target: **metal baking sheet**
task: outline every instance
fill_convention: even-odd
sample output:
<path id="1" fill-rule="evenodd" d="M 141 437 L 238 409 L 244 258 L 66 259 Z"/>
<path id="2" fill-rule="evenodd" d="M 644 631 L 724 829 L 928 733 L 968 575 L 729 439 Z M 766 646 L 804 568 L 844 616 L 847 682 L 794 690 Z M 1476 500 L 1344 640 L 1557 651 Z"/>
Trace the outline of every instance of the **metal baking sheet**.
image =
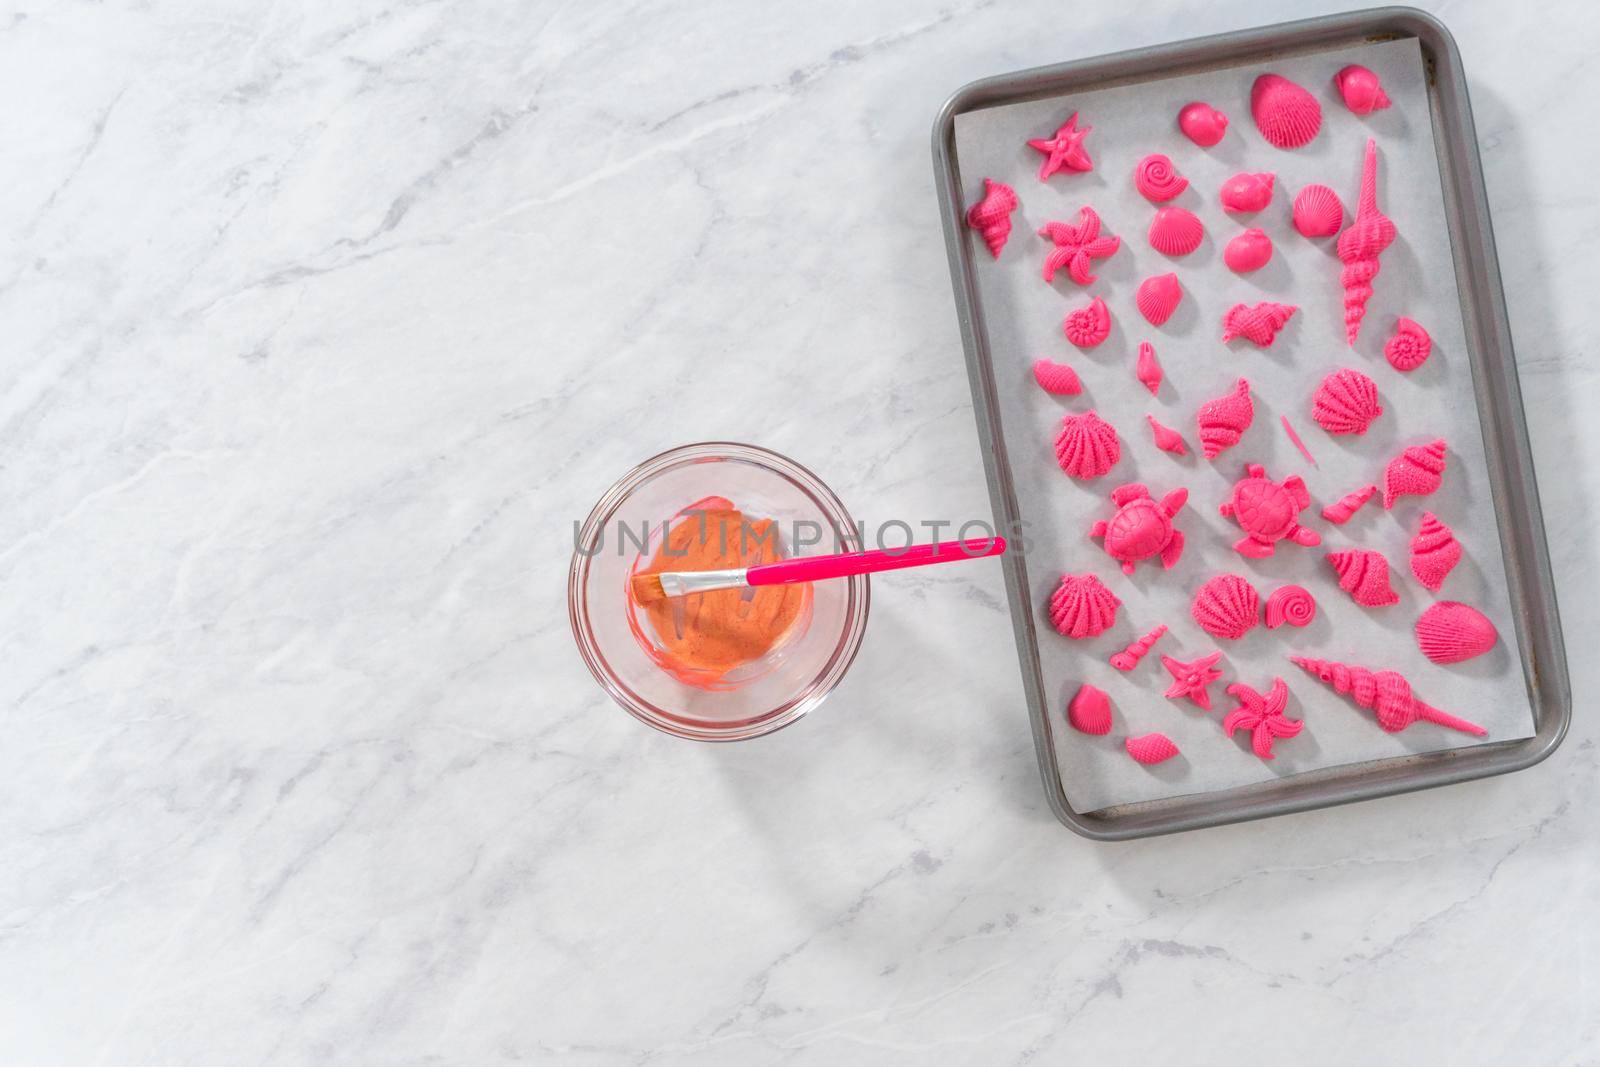
<path id="1" fill-rule="evenodd" d="M 1058 718 L 1067 677 L 1081 677 L 1103 684 L 1094 671 L 1107 671 L 1097 647 L 1094 660 L 1077 649 L 1066 650 L 1045 625 L 1045 655 L 1039 654 L 1040 597 L 1064 562 L 1060 547 L 1035 546 L 1034 574 L 1029 578 L 1029 558 L 1018 553 L 1007 561 L 1006 572 L 1024 678 L 1045 785 L 1057 814 L 1071 827 L 1096 838 L 1137 836 L 1345 801 L 1515 769 L 1542 758 L 1560 741 L 1569 713 L 1564 664 L 1516 385 L 1487 217 L 1484 211 L 1476 152 L 1458 58 L 1445 30 L 1429 17 L 1407 9 L 1386 9 L 1257 30 L 990 79 L 962 89 L 947 105 L 935 130 L 935 150 L 947 239 L 992 493 L 1000 522 L 1011 525 L 1020 519 L 1038 520 L 1040 462 L 1049 465 L 1047 432 L 1023 423 L 1036 412 L 1017 406 L 1029 359 L 1018 359 L 1018 347 L 1035 345 L 1037 339 L 1013 333 L 1016 308 L 1004 307 L 1009 295 L 993 284 L 994 275 L 975 276 L 975 268 L 993 269 L 994 263 L 973 264 L 972 243 L 961 231 L 962 197 L 982 182 L 980 173 L 962 173 L 957 143 L 985 159 L 972 166 L 995 168 L 994 152 L 979 153 L 973 131 L 985 122 L 1018 112 L 1027 115 L 1029 124 L 1047 125 L 1060 96 L 1100 103 L 1087 115 L 1105 115 L 1128 103 L 1131 92 L 1150 97 L 1152 110 L 1176 111 L 1166 96 L 1206 82 L 1216 71 L 1236 67 L 1245 83 L 1267 62 L 1295 77 L 1297 64 L 1309 70 L 1341 57 L 1337 53 L 1360 47 L 1394 63 L 1382 73 L 1411 98 L 1393 111 L 1431 126 L 1412 131 L 1408 144 L 1432 142 L 1427 151 L 1437 157 L 1445 218 L 1434 227 L 1448 229 L 1448 244 L 1440 234 L 1432 259 L 1454 261 L 1461 320 L 1459 333 L 1452 322 L 1439 332 L 1454 360 L 1471 360 L 1470 382 L 1459 366 L 1451 388 L 1475 391 L 1483 444 L 1461 438 L 1465 456 L 1451 461 L 1480 472 L 1482 485 L 1451 485 L 1492 498 L 1495 523 L 1475 531 L 1476 540 L 1492 544 L 1498 531 L 1506 578 L 1502 583 L 1492 558 L 1479 561 L 1493 580 L 1474 597 L 1464 588 L 1459 595 L 1487 607 L 1507 637 L 1497 669 L 1501 679 L 1514 677 L 1518 657 L 1526 683 L 1527 704 L 1491 724 L 1491 743 L 1443 752 L 1417 751 L 1436 744 L 1457 743 L 1408 734 L 1413 743 L 1400 745 L 1378 732 L 1362 733 L 1353 708 L 1334 718 L 1321 706 L 1307 737 L 1321 732 L 1324 751 L 1306 744 L 1295 758 L 1278 760 L 1269 770 L 1249 762 L 1207 763 L 1203 774 L 1196 766 L 1168 771 L 1170 777 L 1127 778 L 1131 766 L 1125 759 L 1097 764 L 1094 750 L 1060 736 L 1068 732 Z M 1181 373 L 1191 380 L 1181 403 L 1183 417 L 1156 405 L 1157 416 L 1187 432 L 1193 428 L 1184 421 L 1196 403 L 1232 374 L 1230 363 L 1249 376 L 1253 360 L 1259 370 L 1282 369 L 1256 353 L 1226 353 L 1210 338 L 1212 322 L 1233 299 L 1284 299 L 1270 287 L 1287 286 L 1295 303 L 1312 281 L 1267 278 L 1254 283 L 1269 290 L 1254 295 L 1242 289 L 1218 307 L 1213 299 L 1203 311 L 1204 321 L 1169 340 L 1153 337 L 1171 373 L 1180 359 L 1191 362 Z M 1017 183 L 1024 201 L 1011 241 L 1030 241 L 1037 211 L 1048 211 L 1051 217 L 1071 217 L 1082 200 L 1092 200 L 1105 216 L 1112 213 L 1102 204 L 1116 202 L 1104 186 L 1107 181 L 1123 182 L 1132 162 L 1118 158 L 1111 170 L 1096 169 L 1094 188 L 1041 195 Z M 1285 453 L 1280 431 L 1260 425 L 1263 418 L 1275 423 L 1278 407 L 1264 407 L 1258 395 L 1257 455 L 1272 464 Z M 1147 728 L 1162 728 L 1185 740 L 1169 707 L 1126 716 Z M 1238 158 L 1215 161 L 1226 170 L 1268 168 L 1268 148 L 1260 152 L 1237 152 Z M 1160 468 L 1118 469 L 1116 478 L 1086 488 L 1103 496 L 1110 482 L 1136 475 L 1164 488 Z M 1264 591 L 1278 580 L 1298 579 L 1305 568 L 1277 564 L 1255 574 Z M 1128 295 L 1147 264 L 1133 274 L 1125 253 L 1105 262 L 1130 275 L 1114 279 L 1118 296 Z M 1144 443 L 1144 426 L 1129 425 L 1144 409 L 1105 405 L 1116 413 L 1124 435 Z M 1328 168 L 1331 183 L 1348 199 L 1347 160 L 1317 160 L 1317 168 Z M 1300 647 L 1295 650 L 1363 662 L 1348 643 L 1332 647 Z M 1084 487 L 1062 486 L 1063 507 L 1077 517 L 1084 514 L 1085 501 L 1067 499 L 1081 494 Z M 1311 680 L 1288 677 L 1294 690 L 1323 705 L 1332 694 L 1311 695 L 1306 687 L 1320 688 Z M 1210 198 L 1220 179 L 1208 172 L 1191 175 Z M 1199 542 L 1220 541 L 1221 527 L 1191 534 L 1191 553 Z M 1201 210 L 1217 245 L 1227 236 L 1215 223 L 1220 212 Z M 1306 175 L 1287 176 L 1275 207 L 1281 206 Z M 1364 347 L 1373 347 L 1373 335 L 1384 329 L 1370 312 L 1363 336 Z M 1229 674 L 1259 684 L 1257 663 Z M 1130 124 L 1108 120 L 1104 128 L 1108 142 Z M 1336 471 L 1351 457 L 1321 448 Z M 1218 489 L 1208 483 L 1197 496 L 1212 508 Z M 1405 86 L 1400 61 L 1409 56 L 1415 84 Z M 1422 603 L 1406 603 L 1407 617 L 1394 623 L 1407 627 Z M 1249 122 L 1247 112 L 1236 104 L 1225 108 L 1237 121 Z M 1062 669 L 1063 657 L 1082 657 L 1082 670 Z M 1418 215 L 1413 211 L 1389 210 L 1404 226 Z M 1392 560 L 1403 566 L 1404 552 L 1380 543 Z M 1469 700 L 1471 688 L 1457 685 L 1451 695 L 1459 701 Z M 1123 235 L 1142 245 L 1142 234 L 1124 224 Z M 1164 704 L 1153 684 L 1143 687 L 1147 699 Z M 1228 275 L 1215 263 L 1201 269 L 1205 276 Z M 1038 404 L 1038 394 L 1024 394 L 1050 420 L 1057 416 Z M 1326 584 L 1313 587 L 1323 604 L 1329 604 Z M 1183 470 L 1183 480 L 1194 488 L 1195 468 Z M 1048 328 L 1069 303 L 1056 296 L 1056 312 Z M 1215 731 L 1215 723 L 1186 724 L 1188 728 Z M 1318 497 L 1327 499 L 1331 489 L 1313 482 Z M 1120 702 L 1136 699 L 1126 687 L 1116 694 Z M 1084 299 L 1070 284 L 1065 291 L 1072 302 Z M 1038 436 L 1046 443 L 1042 450 L 1024 445 Z M 1275 445 L 1271 454 L 1261 454 L 1260 443 L 1269 440 Z M 1107 294 L 1115 309 L 1132 303 Z M 1196 272 L 1177 266 L 1187 285 Z M 1439 191 L 1431 192 L 1433 212 L 1439 213 Z M 1327 445 L 1313 425 L 1313 446 Z M 1365 539 L 1329 537 L 1330 545 Z M 1043 253 L 1025 256 L 1030 271 Z M 1209 388 L 1194 389 L 1204 370 Z M 1007 441 L 1017 454 L 1015 468 L 1008 458 Z M 1408 667 L 1391 659 L 1371 665 Z M 1067 358 L 1064 353 L 1042 348 L 1038 353 Z M 986 299 L 994 316 L 992 323 L 984 318 Z M 1382 644 L 1385 638 L 1380 628 L 1369 633 Z M 1535 733 L 1527 738 L 1530 706 Z M 1018 507 L 1019 487 L 1030 506 Z M 1440 686 L 1433 684 L 1427 693 L 1437 697 Z M 1412 159 L 1406 172 L 1413 173 L 1419 164 Z M 1059 538 L 1061 515 L 1052 525 Z M 1387 188 L 1398 192 L 1392 173 Z M 1409 753 L 1380 759 L 1386 752 Z M 1202 249 L 1214 260 L 1216 248 Z M 1497 704 L 1510 703 L 1503 691 Z M 1007 358 L 1001 364 L 990 348 Z M 1317 343 L 1302 336 L 1303 347 Z M 1307 765 L 1323 767 L 1302 774 Z M 1208 528 L 1216 518 L 1200 519 Z M 1138 216 L 1140 227 L 1149 209 Z M 1108 799 L 1122 802 L 1107 808 Z M 1434 701 L 1451 708 L 1447 699 Z"/>

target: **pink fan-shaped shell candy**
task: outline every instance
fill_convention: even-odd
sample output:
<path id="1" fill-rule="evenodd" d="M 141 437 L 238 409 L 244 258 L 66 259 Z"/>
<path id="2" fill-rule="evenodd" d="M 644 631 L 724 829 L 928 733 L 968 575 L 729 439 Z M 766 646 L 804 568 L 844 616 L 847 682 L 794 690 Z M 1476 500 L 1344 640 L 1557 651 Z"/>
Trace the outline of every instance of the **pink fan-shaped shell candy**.
<path id="1" fill-rule="evenodd" d="M 1179 174 L 1168 156 L 1157 152 L 1146 156 L 1137 164 L 1134 173 L 1135 186 L 1143 197 L 1155 203 L 1166 202 L 1180 195 L 1188 185 L 1188 179 Z"/>
<path id="2" fill-rule="evenodd" d="M 1055 451 L 1058 462 L 1064 472 L 1075 478 L 1090 479 L 1101 477 L 1120 460 L 1120 443 L 1114 427 L 1102 420 L 1093 409 L 1081 414 L 1070 414 L 1063 417 L 1062 427 L 1055 441 Z"/>
<path id="3" fill-rule="evenodd" d="M 1059 633 L 1074 640 L 1097 636 L 1115 624 L 1117 610 L 1122 602 L 1093 574 L 1074 575 L 1064 573 L 1050 600 L 1049 611 L 1052 623 Z"/>
<path id="4" fill-rule="evenodd" d="M 1251 213 L 1262 211 L 1269 205 L 1273 195 L 1275 174 L 1270 172 L 1253 173 L 1245 172 L 1234 175 L 1221 186 L 1219 198 L 1224 209 L 1230 212 Z"/>
<path id="5" fill-rule="evenodd" d="M 1231 239 L 1224 248 L 1224 261 L 1229 268 L 1240 273 L 1252 272 L 1265 266 L 1272 258 L 1273 248 L 1271 240 L 1265 232 L 1258 228 L 1250 228 Z"/>
<path id="6" fill-rule="evenodd" d="M 1446 444 L 1441 438 L 1425 445 L 1408 447 L 1388 464 L 1385 470 L 1383 486 L 1383 507 L 1391 510 L 1397 498 L 1403 495 L 1427 496 L 1437 490 L 1442 483 L 1442 475 L 1446 467 Z"/>
<path id="7" fill-rule="evenodd" d="M 1088 305 L 1068 313 L 1062 323 L 1063 333 L 1069 341 L 1080 348 L 1091 348 L 1101 343 L 1109 336 L 1111 321 L 1108 309 L 1103 299 L 1096 295 Z"/>
<path id="8" fill-rule="evenodd" d="M 1281 329 L 1298 310 L 1298 306 L 1265 301 L 1251 305 L 1237 304 L 1231 307 L 1224 315 L 1222 339 L 1224 343 L 1242 337 L 1261 347 L 1271 347 Z"/>
<path id="9" fill-rule="evenodd" d="M 1183 291 L 1176 274 L 1169 272 L 1144 279 L 1140 284 L 1136 296 L 1136 304 L 1142 316 L 1153 326 L 1159 326 L 1168 321 L 1181 301 Z"/>
<path id="10" fill-rule="evenodd" d="M 1163 371 L 1157 359 L 1153 346 L 1148 342 L 1140 342 L 1135 372 L 1138 380 L 1154 395 L 1158 393 L 1163 377 Z"/>
<path id="11" fill-rule="evenodd" d="M 1184 134 L 1199 147 L 1206 148 L 1214 146 L 1224 137 L 1228 124 L 1227 115 L 1206 103 L 1197 101 L 1188 104 L 1181 109 L 1178 118 L 1179 127 Z"/>
<path id="12" fill-rule="evenodd" d="M 1253 421 L 1254 409 L 1248 380 L 1239 378 L 1232 392 L 1205 402 L 1199 408 L 1196 415 L 1199 437 L 1205 457 L 1212 460 L 1223 451 L 1236 444 Z"/>
<path id="13" fill-rule="evenodd" d="M 982 236 L 993 257 L 998 258 L 1012 228 L 1011 214 L 1020 204 L 1014 191 L 1009 185 L 985 178 L 985 196 L 970 208 L 966 216 L 967 224 Z"/>
<path id="14" fill-rule="evenodd" d="M 1149 244 L 1158 251 L 1169 256 L 1182 256 L 1193 252 L 1200 246 L 1204 233 L 1204 227 L 1198 217 L 1186 209 L 1178 207 L 1167 207 L 1158 210 L 1148 230 Z"/>
<path id="15" fill-rule="evenodd" d="M 1155 445 L 1160 450 L 1177 455 L 1185 455 L 1189 452 L 1181 434 L 1159 422 L 1153 415 L 1147 415 L 1147 419 L 1151 427 Z"/>
<path id="16" fill-rule="evenodd" d="M 1397 321 L 1395 334 L 1386 342 L 1384 350 L 1388 362 L 1397 370 L 1408 372 L 1420 367 L 1430 357 L 1432 345 L 1431 337 L 1423 327 L 1410 318 L 1402 316 Z"/>
<path id="17" fill-rule="evenodd" d="M 1180 754 L 1179 747 L 1168 737 L 1158 731 L 1144 735 L 1126 738 L 1125 747 L 1128 754 L 1139 763 L 1147 765 L 1157 764 Z"/>
<path id="18" fill-rule="evenodd" d="M 1322 122 L 1321 106 L 1313 95 L 1303 87 L 1277 74 L 1268 73 L 1258 77 L 1253 84 L 1251 94 L 1251 111 L 1258 129 L 1269 143 L 1281 149 L 1300 148 L 1318 136 Z"/>
<path id="19" fill-rule="evenodd" d="M 1217 639 L 1238 640 L 1257 625 L 1260 609 L 1259 595 L 1244 577 L 1234 574 L 1221 574 L 1206 581 L 1196 593 L 1191 608 L 1192 618 L 1206 632 Z"/>
<path id="20" fill-rule="evenodd" d="M 1391 101 L 1383 89 L 1378 76 L 1371 70 L 1361 65 L 1351 64 L 1338 71 L 1333 80 L 1335 86 L 1349 110 L 1356 115 L 1367 115 L 1374 111 L 1391 107 Z"/>
<path id="21" fill-rule="evenodd" d="M 1414 627 L 1418 647 L 1431 662 L 1443 665 L 1461 662 L 1482 654 L 1494 646 L 1498 638 L 1497 630 L 1489 619 L 1475 608 L 1459 602 L 1442 601 L 1431 606 L 1422 613 Z"/>
<path id="22" fill-rule="evenodd" d="M 1295 197 L 1292 210 L 1293 224 L 1299 233 L 1308 238 L 1328 237 L 1336 234 L 1343 225 L 1344 211 L 1337 194 L 1326 185 L 1311 184 L 1304 187 Z"/>
<path id="23" fill-rule="evenodd" d="M 1370 377 L 1354 369 L 1344 368 L 1326 375 L 1313 396 L 1312 418 L 1330 434 L 1364 434 L 1372 423 L 1384 411 L 1379 403 L 1376 385 Z"/>
<path id="24" fill-rule="evenodd" d="M 1069 724 L 1082 733 L 1099 736 L 1109 733 L 1112 725 L 1112 717 L 1109 697 L 1103 690 L 1084 682 L 1068 704 L 1067 715 Z"/>
<path id="25" fill-rule="evenodd" d="M 1463 551 L 1452 530 L 1430 512 L 1424 512 L 1419 529 L 1410 546 L 1410 567 L 1417 580 L 1431 591 L 1437 592 L 1450 572 L 1460 561 Z"/>
<path id="26" fill-rule="evenodd" d="M 1073 396 L 1082 393 L 1081 381 L 1075 370 L 1069 365 L 1056 363 L 1047 359 L 1039 359 L 1034 364 L 1033 371 L 1036 382 L 1044 391 L 1053 395 Z"/>
<path id="27" fill-rule="evenodd" d="M 1399 597 L 1391 585 L 1388 562 L 1381 553 L 1366 548 L 1327 552 L 1327 559 L 1338 575 L 1340 587 L 1348 593 L 1356 603 L 1366 607 L 1380 607 L 1399 603 Z"/>

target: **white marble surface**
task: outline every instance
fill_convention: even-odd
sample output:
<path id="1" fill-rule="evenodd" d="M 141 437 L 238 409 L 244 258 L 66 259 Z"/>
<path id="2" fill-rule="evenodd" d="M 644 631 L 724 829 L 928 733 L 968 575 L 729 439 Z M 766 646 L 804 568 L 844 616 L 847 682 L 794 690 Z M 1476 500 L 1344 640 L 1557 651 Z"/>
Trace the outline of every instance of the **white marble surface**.
<path id="1" fill-rule="evenodd" d="M 1546 765 L 1501 779 L 1333 811 L 1129 845 L 1095 846 L 1057 826 L 1042 803 L 997 570 L 985 565 L 879 581 L 863 656 L 832 702 L 794 729 L 746 746 L 698 747 L 641 728 L 602 698 L 573 651 L 562 604 L 570 524 L 614 477 L 644 455 L 698 436 L 753 439 L 807 462 L 865 518 L 988 513 L 931 183 L 927 130 L 939 101 L 973 76 L 1309 12 L 1293 3 L 1063 4 L 267 4 L 229 3 L 52 5 L 0 14 L 0 93 L 9 116 L 0 164 L 0 584 L 0 1061 L 8 1064 L 327 1063 L 1059 1063 L 1133 1059 L 1585 1063 L 1600 1060 L 1594 657 L 1600 435 L 1593 263 L 1597 17 L 1589 5 L 1442 4 L 1469 70 L 1568 630 L 1578 708 L 1571 737 Z"/>

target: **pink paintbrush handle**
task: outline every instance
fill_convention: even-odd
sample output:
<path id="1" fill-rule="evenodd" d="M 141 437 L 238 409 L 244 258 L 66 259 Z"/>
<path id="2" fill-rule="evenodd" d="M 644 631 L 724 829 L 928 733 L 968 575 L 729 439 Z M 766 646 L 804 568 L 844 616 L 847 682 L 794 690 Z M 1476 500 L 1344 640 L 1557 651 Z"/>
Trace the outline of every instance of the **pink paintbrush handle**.
<path id="1" fill-rule="evenodd" d="M 1007 549 L 1004 537 L 991 537 L 913 546 L 900 550 L 881 550 L 794 559 L 755 566 L 747 570 L 746 581 L 752 586 L 807 582 L 838 577 L 999 555 Z"/>

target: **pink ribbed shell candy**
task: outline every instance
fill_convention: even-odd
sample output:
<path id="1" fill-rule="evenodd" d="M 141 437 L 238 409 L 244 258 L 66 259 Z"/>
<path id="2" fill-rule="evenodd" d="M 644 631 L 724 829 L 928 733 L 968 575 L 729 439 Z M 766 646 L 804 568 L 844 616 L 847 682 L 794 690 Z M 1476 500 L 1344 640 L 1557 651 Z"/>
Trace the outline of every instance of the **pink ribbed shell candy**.
<path id="1" fill-rule="evenodd" d="M 1224 262 L 1232 270 L 1239 273 L 1253 272 L 1265 266 L 1271 259 L 1273 252 L 1273 243 L 1264 231 L 1258 228 L 1250 228 L 1231 239 L 1224 248 Z"/>
<path id="2" fill-rule="evenodd" d="M 1338 692 L 1350 696 L 1358 706 L 1373 711 L 1378 725 L 1387 732 L 1400 732 L 1419 719 L 1478 736 L 1488 733 L 1483 727 L 1437 709 L 1416 698 L 1409 683 L 1402 675 L 1392 671 L 1379 671 L 1327 660 L 1291 655 L 1290 660 Z"/>
<path id="3" fill-rule="evenodd" d="M 1120 443 L 1114 427 L 1101 419 L 1093 409 L 1081 414 L 1070 414 L 1063 416 L 1062 427 L 1055 440 L 1055 454 L 1061 469 L 1072 477 L 1086 479 L 1098 478 L 1108 472 L 1120 459 Z"/>
<path id="4" fill-rule="evenodd" d="M 1312 418 L 1330 434 L 1364 434 L 1373 422 L 1383 411 L 1378 399 L 1377 387 L 1373 380 L 1362 372 L 1346 367 L 1326 375 L 1313 396 Z"/>
<path id="5" fill-rule="evenodd" d="M 1337 573 L 1340 587 L 1347 592 L 1356 603 L 1366 607 L 1379 607 L 1392 605 L 1400 601 L 1391 584 L 1387 559 L 1379 552 L 1367 548 L 1328 552 L 1327 559 Z"/>
<path id="6" fill-rule="evenodd" d="M 1169 272 L 1144 279 L 1139 285 L 1136 296 L 1136 304 L 1142 316 L 1153 326 L 1160 326 L 1168 321 L 1182 299 L 1183 291 L 1176 274 Z"/>
<path id="7" fill-rule="evenodd" d="M 1328 237 L 1337 234 L 1343 223 L 1343 207 L 1336 193 L 1326 185 L 1311 184 L 1304 187 L 1295 197 L 1292 210 L 1293 224 L 1299 233 L 1308 238 Z"/>
<path id="8" fill-rule="evenodd" d="M 1103 299 L 1096 295 L 1087 306 L 1069 312 L 1065 317 L 1062 324 L 1063 333 L 1068 341 L 1081 348 L 1091 348 L 1101 343 L 1109 336 L 1111 321 L 1108 309 Z"/>
<path id="9" fill-rule="evenodd" d="M 1260 608 L 1259 597 L 1256 591 L 1244 577 L 1234 574 L 1222 574 L 1209 579 L 1196 592 L 1191 608 L 1192 618 L 1206 632 L 1217 639 L 1238 640 L 1257 625 Z"/>
<path id="10" fill-rule="evenodd" d="M 1351 64 L 1337 72 L 1333 80 L 1335 86 L 1349 110 L 1356 115 L 1367 115 L 1374 111 L 1391 107 L 1391 101 L 1383 89 L 1378 76 L 1368 68 L 1357 64 Z"/>
<path id="11" fill-rule="evenodd" d="M 1343 265 L 1341 281 L 1344 291 L 1344 315 L 1348 345 L 1354 346 L 1365 312 L 1365 307 L 1373 292 L 1372 283 L 1380 269 L 1380 255 L 1398 236 L 1394 223 L 1378 209 L 1376 202 L 1376 142 L 1369 137 L 1365 152 L 1359 198 L 1355 217 L 1349 228 L 1339 235 L 1336 245 L 1337 254 Z"/>
<path id="12" fill-rule="evenodd" d="M 1322 513 L 1324 519 L 1332 523 L 1341 525 L 1349 521 L 1371 497 L 1377 493 L 1377 486 L 1368 485 L 1348 493 L 1336 502 L 1323 508 Z"/>
<path id="13" fill-rule="evenodd" d="M 1082 733 L 1099 736 L 1109 733 L 1112 725 L 1112 717 L 1109 696 L 1102 690 L 1088 683 L 1083 683 L 1068 704 L 1067 718 L 1070 725 Z"/>
<path id="14" fill-rule="evenodd" d="M 1224 314 L 1222 339 L 1223 343 L 1242 337 L 1261 347 L 1271 347 L 1281 329 L 1298 310 L 1297 306 L 1265 301 L 1253 305 L 1235 304 Z"/>
<path id="15" fill-rule="evenodd" d="M 985 178 L 985 196 L 971 207 L 966 216 L 967 224 L 982 236 L 993 257 L 998 258 L 1012 228 L 1011 213 L 1020 205 L 1013 189 L 1004 183 Z"/>
<path id="16" fill-rule="evenodd" d="M 1251 89 L 1251 111 L 1258 129 L 1269 143 L 1281 149 L 1299 148 L 1307 144 L 1317 136 L 1322 123 L 1322 109 L 1316 98 L 1302 86 L 1276 74 L 1268 73 L 1257 77 Z"/>
<path id="17" fill-rule="evenodd" d="M 1134 173 L 1134 183 L 1140 194 L 1153 203 L 1161 203 L 1174 199 L 1188 187 L 1188 179 L 1179 174 L 1168 156 L 1158 153 L 1153 153 L 1142 158 L 1136 166 Z"/>
<path id="18" fill-rule="evenodd" d="M 1222 206 L 1226 211 L 1240 213 L 1252 213 L 1264 210 L 1270 203 L 1274 190 L 1275 174 L 1271 172 L 1244 172 L 1235 175 L 1224 182 L 1219 191 L 1219 198 Z"/>
<path id="19" fill-rule="evenodd" d="M 1073 575 L 1064 573 L 1057 588 L 1052 595 L 1049 606 L 1050 619 L 1058 632 L 1067 637 L 1077 639 L 1097 636 L 1115 624 L 1116 613 L 1121 601 L 1093 574 Z"/>
<path id="20" fill-rule="evenodd" d="M 1159 422 L 1154 416 L 1147 414 L 1147 419 L 1151 427 L 1155 445 L 1160 450 L 1177 455 L 1185 455 L 1189 452 L 1181 434 Z"/>
<path id="21" fill-rule="evenodd" d="M 1250 385 L 1247 379 L 1239 378 L 1232 392 L 1203 403 L 1197 411 L 1198 436 L 1206 459 L 1213 459 L 1223 451 L 1235 445 L 1253 421 L 1254 407 L 1250 394 Z"/>
<path id="22" fill-rule="evenodd" d="M 1265 609 L 1265 624 L 1268 629 L 1276 629 L 1286 623 L 1296 627 L 1305 627 L 1315 619 L 1316 603 L 1312 595 L 1301 586 L 1290 584 L 1276 589 L 1267 599 Z"/>
<path id="23" fill-rule="evenodd" d="M 1437 592 L 1450 572 L 1460 561 L 1463 551 L 1452 530 L 1431 512 L 1425 512 L 1422 516 L 1418 532 L 1410 543 L 1410 567 L 1417 580 L 1431 591 Z"/>
<path id="24" fill-rule="evenodd" d="M 1154 396 L 1158 393 L 1163 377 L 1163 371 L 1157 359 L 1153 346 L 1148 342 L 1140 342 L 1135 372 L 1137 378 Z"/>
<path id="25" fill-rule="evenodd" d="M 1427 444 L 1407 447 L 1386 466 L 1383 483 L 1383 507 L 1391 510 L 1397 498 L 1403 495 L 1427 496 L 1437 490 L 1442 483 L 1442 476 L 1447 464 L 1447 445 L 1441 438 Z"/>
<path id="26" fill-rule="evenodd" d="M 1452 601 L 1441 601 L 1427 608 L 1417 620 L 1414 630 L 1419 649 L 1433 663 L 1444 665 L 1462 662 L 1489 651 L 1497 643 L 1498 635 L 1495 626 L 1484 614 L 1469 605 Z"/>
<path id="27" fill-rule="evenodd" d="M 1179 111 L 1178 122 L 1181 131 L 1199 147 L 1207 148 L 1219 143 L 1225 134 L 1228 123 L 1227 115 L 1204 102 L 1195 101 L 1188 104 Z"/>
<path id="28" fill-rule="evenodd" d="M 1167 207 L 1158 210 L 1148 230 L 1149 243 L 1157 251 L 1169 256 L 1182 256 L 1193 252 L 1201 244 L 1204 234 L 1204 227 L 1198 217 L 1186 209 L 1178 207 Z"/>
<path id="29" fill-rule="evenodd" d="M 1432 345 L 1431 337 L 1423 327 L 1410 318 L 1400 316 L 1397 322 L 1395 334 L 1386 342 L 1384 350 L 1388 362 L 1398 371 L 1409 372 L 1419 367 L 1430 357 Z"/>
<path id="30" fill-rule="evenodd" d="M 1155 732 L 1135 737 L 1128 737 L 1125 742 L 1125 749 L 1132 758 L 1141 764 L 1150 765 L 1162 762 L 1180 754 L 1178 747 L 1169 737 L 1159 732 Z"/>
<path id="31" fill-rule="evenodd" d="M 1033 372 L 1036 382 L 1044 391 L 1053 395 L 1073 396 L 1082 393 L 1082 385 L 1078 375 L 1071 366 L 1041 358 L 1033 364 Z"/>
<path id="32" fill-rule="evenodd" d="M 1049 221 L 1038 231 L 1039 235 L 1050 239 L 1055 246 L 1046 258 L 1042 272 L 1045 281 L 1052 282 L 1058 270 L 1066 269 L 1072 280 L 1080 285 L 1090 285 L 1098 279 L 1092 272 L 1092 260 L 1113 255 L 1120 248 L 1120 238 L 1113 235 L 1102 236 L 1100 232 L 1102 224 L 1098 215 L 1091 207 L 1085 206 L 1080 209 L 1078 224 L 1072 225 L 1056 221 Z"/>

